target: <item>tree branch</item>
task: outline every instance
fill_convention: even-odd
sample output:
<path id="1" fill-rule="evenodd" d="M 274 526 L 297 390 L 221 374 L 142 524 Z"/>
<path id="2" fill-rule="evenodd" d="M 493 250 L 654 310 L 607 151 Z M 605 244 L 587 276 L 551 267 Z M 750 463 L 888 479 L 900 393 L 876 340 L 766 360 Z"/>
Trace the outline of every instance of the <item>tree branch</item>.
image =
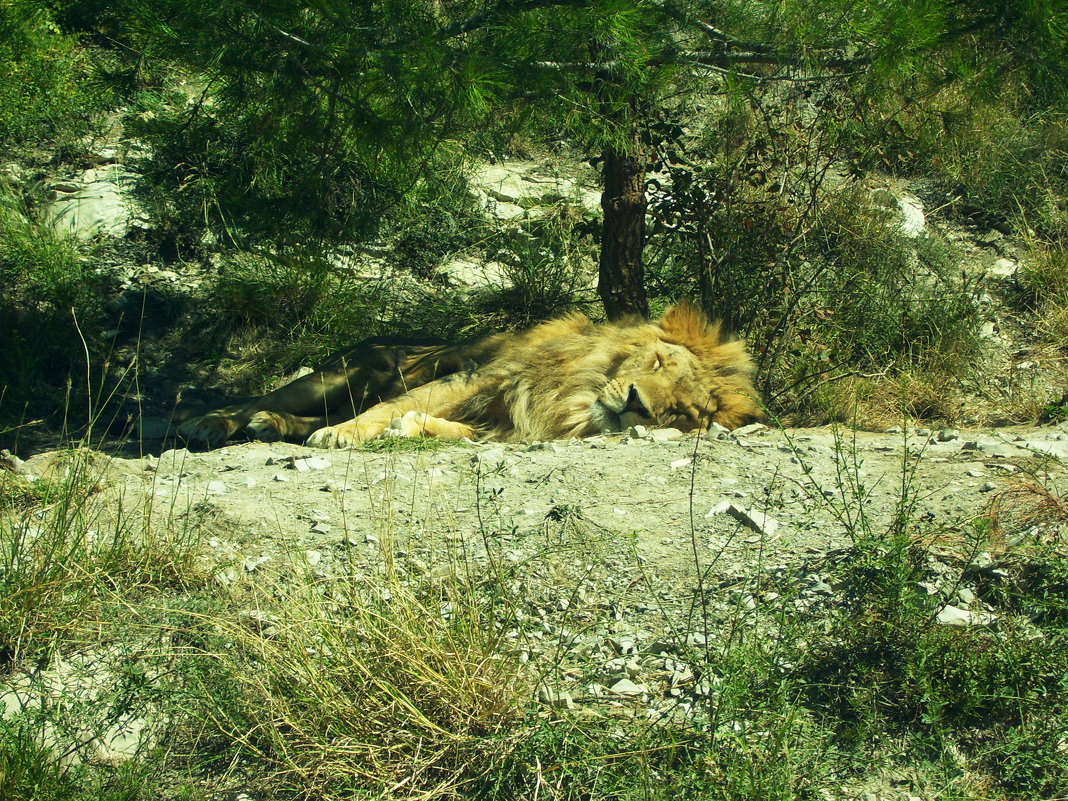
<path id="1" fill-rule="evenodd" d="M 438 42 L 457 37 L 482 27 L 494 19 L 501 16 L 531 11 L 542 8 L 565 6 L 582 6 L 588 4 L 583 0 L 501 0 L 497 5 L 486 9 L 463 20 L 458 21 L 438 31 L 433 38 Z"/>

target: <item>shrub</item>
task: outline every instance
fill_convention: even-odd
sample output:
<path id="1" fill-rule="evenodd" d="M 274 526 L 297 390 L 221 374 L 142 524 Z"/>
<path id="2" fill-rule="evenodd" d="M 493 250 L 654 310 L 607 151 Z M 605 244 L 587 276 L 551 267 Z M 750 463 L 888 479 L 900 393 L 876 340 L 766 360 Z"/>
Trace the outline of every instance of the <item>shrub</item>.
<path id="1" fill-rule="evenodd" d="M 0 387 L 3 391 L 3 403 L 0 407 L 0 427 L 24 423 L 27 415 L 57 415 L 69 404 L 72 376 L 75 397 L 82 398 L 90 391 L 82 378 L 92 366 L 106 361 L 107 344 L 100 336 L 105 320 L 100 278 L 86 255 L 85 246 L 72 237 L 57 234 L 50 225 L 34 220 L 36 209 L 7 187 L 0 185 L 0 349 L 6 356 L 0 363 Z"/>
<path id="2" fill-rule="evenodd" d="M 0 154 L 53 145 L 68 147 L 99 124 L 99 114 L 114 106 L 116 97 L 106 83 L 98 80 L 94 60 L 103 56 L 100 52 L 81 47 L 76 37 L 62 33 L 42 4 L 25 0 L 12 0 L 0 6 L 0 72 L 5 76 L 0 85 Z"/>
<path id="3" fill-rule="evenodd" d="M 972 370 L 978 350 L 978 307 L 975 288 L 957 270 L 950 245 L 932 230 L 914 239 L 901 232 L 894 210 L 877 206 L 859 189 L 844 188 L 832 193 L 785 174 L 769 185 L 763 171 L 758 184 L 747 184 L 745 170 L 733 162 L 712 162 L 707 168 L 678 170 L 669 193 L 657 205 L 656 215 L 664 226 L 655 234 L 654 280 L 672 297 L 695 291 L 704 299 L 710 313 L 746 338 L 758 361 L 765 398 L 773 411 L 794 420 L 818 423 L 855 414 L 865 421 L 875 414 L 847 400 L 858 380 L 875 375 L 897 386 L 900 397 L 890 402 L 899 417 L 902 408 L 919 416 L 953 416 L 952 382 Z M 784 193 L 798 194 L 798 202 L 788 205 L 779 201 Z M 922 399 L 924 395 L 942 400 L 934 406 Z M 925 376 L 921 383 L 911 381 L 913 375 Z"/>

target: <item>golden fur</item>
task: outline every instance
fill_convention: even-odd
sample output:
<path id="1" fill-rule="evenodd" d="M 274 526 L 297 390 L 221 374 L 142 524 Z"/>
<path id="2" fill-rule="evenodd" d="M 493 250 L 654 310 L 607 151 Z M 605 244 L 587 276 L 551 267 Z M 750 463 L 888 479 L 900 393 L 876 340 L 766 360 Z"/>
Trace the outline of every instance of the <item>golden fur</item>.
<path id="1" fill-rule="evenodd" d="M 761 412 L 752 382 L 754 367 L 741 341 L 723 341 L 718 327 L 690 305 L 671 307 L 660 320 L 595 324 L 580 313 L 542 324 L 522 333 L 495 335 L 465 347 L 371 339 L 316 371 L 265 396 L 209 413 L 181 425 L 180 432 L 191 439 L 217 445 L 242 428 L 262 439 L 308 437 L 307 444 L 320 447 L 346 447 L 386 434 L 525 441 L 580 437 L 624 430 L 635 425 L 672 427 L 685 431 L 704 430 L 714 422 L 731 429 L 760 418 Z"/>

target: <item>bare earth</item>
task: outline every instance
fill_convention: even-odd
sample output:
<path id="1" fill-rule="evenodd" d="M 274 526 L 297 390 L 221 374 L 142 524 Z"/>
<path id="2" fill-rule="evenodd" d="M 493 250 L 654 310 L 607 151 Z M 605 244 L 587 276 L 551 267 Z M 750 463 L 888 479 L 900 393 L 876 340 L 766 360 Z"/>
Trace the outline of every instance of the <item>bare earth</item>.
<path id="1" fill-rule="evenodd" d="M 970 534 L 969 521 L 985 513 L 997 491 L 1030 474 L 1060 481 L 1068 455 L 1068 431 L 1055 427 L 962 431 L 853 432 L 828 428 L 777 430 L 758 425 L 699 438 L 665 430 L 570 441 L 512 445 L 439 442 L 428 450 L 320 450 L 292 444 L 247 442 L 199 453 L 180 448 L 137 459 L 112 458 L 104 470 L 104 506 L 154 509 L 154 518 L 203 526 L 217 581 L 229 586 L 268 581 L 297 569 L 322 582 L 355 571 L 445 572 L 459 564 L 476 573 L 489 563 L 515 565 L 533 609 L 567 611 L 581 595 L 597 608 L 639 606 L 653 612 L 693 594 L 700 574 L 705 588 L 743 586 L 764 570 L 793 572 L 818 585 L 821 563 L 851 543 L 846 520 L 877 535 L 889 527 L 904 496 L 910 504 L 910 517 L 934 533 L 932 553 L 957 551 Z M 30 473 L 47 473 L 61 457 L 52 453 L 35 456 L 25 466 Z"/>

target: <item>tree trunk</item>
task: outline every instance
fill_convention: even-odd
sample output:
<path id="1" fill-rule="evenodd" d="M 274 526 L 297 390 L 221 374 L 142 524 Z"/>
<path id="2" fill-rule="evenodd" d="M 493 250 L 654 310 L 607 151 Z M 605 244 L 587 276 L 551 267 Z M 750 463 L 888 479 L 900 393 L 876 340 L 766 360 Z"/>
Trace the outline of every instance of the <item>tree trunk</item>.
<path id="1" fill-rule="evenodd" d="M 604 188 L 601 199 L 603 214 L 603 225 L 599 267 L 598 291 L 609 319 L 614 320 L 629 314 L 648 315 L 649 310 L 644 281 L 643 254 L 647 200 L 645 192 L 645 165 L 636 131 L 633 146 L 626 152 L 608 148 L 603 153 L 603 172 Z"/>

